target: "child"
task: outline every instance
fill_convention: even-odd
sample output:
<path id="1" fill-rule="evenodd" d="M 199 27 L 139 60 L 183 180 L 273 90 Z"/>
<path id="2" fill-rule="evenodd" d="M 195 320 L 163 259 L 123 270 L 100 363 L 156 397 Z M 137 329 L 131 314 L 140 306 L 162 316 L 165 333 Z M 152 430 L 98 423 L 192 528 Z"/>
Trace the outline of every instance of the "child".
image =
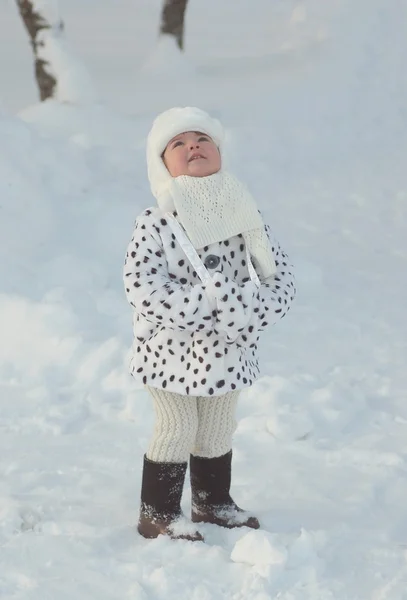
<path id="1" fill-rule="evenodd" d="M 124 279 L 127 298 L 134 310 L 134 341 L 130 372 L 142 380 L 153 400 L 156 418 L 154 433 L 144 459 L 138 532 L 149 539 L 164 534 L 176 539 L 203 540 L 198 532 L 182 525 L 180 502 L 189 458 L 192 498 L 192 521 L 215 524 L 229 528 L 245 526 L 257 529 L 259 525 L 257 518 L 239 508 L 230 497 L 232 449 L 232 436 L 236 427 L 235 410 L 240 390 L 253 384 L 259 375 L 257 348 L 259 334 L 286 314 L 295 294 L 294 280 L 287 257 L 264 224 L 253 198 L 243 184 L 225 169 L 222 152 L 223 130 L 219 122 L 197 108 L 172 108 L 156 117 L 147 140 L 147 159 L 150 184 L 158 205 L 144 210 L 137 219 L 125 260 Z"/>

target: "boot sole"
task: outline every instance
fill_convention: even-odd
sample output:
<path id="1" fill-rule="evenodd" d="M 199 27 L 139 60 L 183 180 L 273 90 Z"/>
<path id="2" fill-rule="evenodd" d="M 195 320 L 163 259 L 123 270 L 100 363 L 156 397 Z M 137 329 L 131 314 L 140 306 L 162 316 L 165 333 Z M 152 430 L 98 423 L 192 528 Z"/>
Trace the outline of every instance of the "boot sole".
<path id="1" fill-rule="evenodd" d="M 191 521 L 194 523 L 204 523 L 217 525 L 229 529 L 244 527 L 248 527 L 252 529 L 260 529 L 260 523 L 256 517 L 248 517 L 247 521 L 239 522 L 235 522 L 228 520 L 223 520 L 214 516 L 209 517 L 204 515 L 192 514 L 191 517 Z"/>
<path id="2" fill-rule="evenodd" d="M 171 524 L 153 524 L 148 522 L 146 523 L 138 524 L 137 530 L 140 535 L 146 539 L 157 539 L 161 535 L 169 537 L 171 539 L 177 540 L 180 539 L 188 541 L 198 541 L 205 542 L 203 537 L 198 531 L 193 535 L 185 534 L 181 534 L 177 535 L 168 530 Z"/>

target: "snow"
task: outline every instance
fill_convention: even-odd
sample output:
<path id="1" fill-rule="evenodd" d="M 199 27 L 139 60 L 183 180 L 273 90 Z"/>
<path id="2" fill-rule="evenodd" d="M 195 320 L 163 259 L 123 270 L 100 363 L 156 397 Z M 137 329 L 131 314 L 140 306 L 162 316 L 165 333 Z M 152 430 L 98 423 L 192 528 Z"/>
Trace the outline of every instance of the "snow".
<path id="1" fill-rule="evenodd" d="M 158 79 L 167 81 L 169 85 L 174 85 L 178 81 L 184 82 L 196 76 L 196 69 L 189 59 L 186 53 L 181 53 L 178 48 L 177 43 L 174 36 L 163 34 L 158 38 L 156 47 L 153 52 L 142 66 L 141 71 L 144 75 L 145 81 L 152 79 L 152 83 Z"/>
<path id="2" fill-rule="evenodd" d="M 44 70 L 56 80 L 56 84 L 53 96 L 59 103 L 90 104 L 96 103 L 96 94 L 89 73 L 84 65 L 75 54 L 65 38 L 64 31 L 60 29 L 63 22 L 59 9 L 58 0 L 32 0 L 31 2 L 34 13 L 49 25 L 40 30 L 36 38 L 37 58 L 44 63 Z"/>
<path id="3" fill-rule="evenodd" d="M 57 0 L 30 0 L 35 13 L 42 15 L 48 22 L 54 23 L 60 20 L 61 18 L 60 8 Z"/>
<path id="4" fill-rule="evenodd" d="M 287 557 L 287 549 L 276 540 L 275 536 L 266 531 L 253 530 L 246 534 L 236 542 L 231 554 L 231 559 L 235 562 L 247 563 L 253 565 L 285 564 Z"/>
<path id="5" fill-rule="evenodd" d="M 64 38 L 62 33 L 51 29 L 44 29 L 38 35 L 38 58 L 46 63 L 45 70 L 56 79 L 57 83 L 53 96 L 58 102 L 62 102 L 85 104 L 91 104 L 96 102 L 97 97 L 88 71 L 76 55 L 75 57 L 72 49 Z"/>
<path id="6" fill-rule="evenodd" d="M 1 54 L 0 173 L 0 598 L 36 600 L 54 598 L 240 600 L 349 600 L 405 600 L 407 581 L 406 473 L 407 379 L 406 259 L 407 189 L 405 172 L 407 83 L 404 74 L 406 4 L 401 0 L 274 2 L 247 0 L 236 3 L 189 3 L 185 63 L 193 66 L 193 73 L 181 70 L 176 54 L 164 77 L 167 39 L 156 42 L 160 1 L 98 0 L 64 0 L 59 3 L 69 39 L 100 90 L 100 102 L 36 104 L 30 50 L 13 3 L 0 3 L 0 34 L 9 52 Z M 262 379 L 242 394 L 234 450 L 233 496 L 238 503 L 260 517 L 262 530 L 226 530 L 199 524 L 206 543 L 139 538 L 136 530 L 142 459 L 154 422 L 147 392 L 128 376 L 126 364 L 131 338 L 131 314 L 122 290 L 121 267 L 135 216 L 151 203 L 144 154 L 145 137 L 156 112 L 175 104 L 196 104 L 212 112 L 228 126 L 229 162 L 252 188 L 266 217 L 295 264 L 299 291 L 292 312 L 261 340 Z M 183 509 L 188 515 L 190 491 L 186 485 Z"/>

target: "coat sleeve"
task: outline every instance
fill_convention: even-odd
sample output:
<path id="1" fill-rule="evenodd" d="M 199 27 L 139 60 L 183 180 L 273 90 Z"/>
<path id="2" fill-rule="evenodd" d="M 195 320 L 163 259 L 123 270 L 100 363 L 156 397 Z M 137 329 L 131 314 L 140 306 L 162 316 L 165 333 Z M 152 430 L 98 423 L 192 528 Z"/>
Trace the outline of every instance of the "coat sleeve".
<path id="1" fill-rule="evenodd" d="M 217 328 L 224 332 L 228 343 L 236 343 L 241 345 L 250 346 L 258 341 L 258 334 L 285 316 L 289 310 L 296 293 L 295 284 L 292 267 L 286 254 L 272 235 L 270 228 L 266 225 L 266 230 L 270 241 L 275 260 L 277 271 L 274 275 L 261 282 L 259 289 L 249 279 L 240 286 L 220 274 L 216 274 L 221 280 L 220 285 L 213 287 L 218 309 L 217 322 Z"/>
<path id="2" fill-rule="evenodd" d="M 277 270 L 275 274 L 262 282 L 260 287 L 256 306 L 253 312 L 257 315 L 258 325 L 258 331 L 263 331 L 269 326 L 276 323 L 287 314 L 295 297 L 296 293 L 295 281 L 293 273 L 293 267 L 287 255 L 282 249 L 278 242 L 273 235 L 269 227 L 266 224 L 266 231 L 269 238 L 273 253 Z"/>
<path id="3" fill-rule="evenodd" d="M 213 330 L 216 313 L 211 312 L 216 308 L 213 302 L 205 293 L 205 285 L 183 285 L 173 274 L 169 272 L 161 239 L 150 215 L 151 211 L 147 210 L 137 218 L 132 239 L 128 246 L 123 270 L 125 290 L 128 301 L 135 311 L 151 323 L 164 326 L 174 330 L 200 331 L 204 329 Z"/>

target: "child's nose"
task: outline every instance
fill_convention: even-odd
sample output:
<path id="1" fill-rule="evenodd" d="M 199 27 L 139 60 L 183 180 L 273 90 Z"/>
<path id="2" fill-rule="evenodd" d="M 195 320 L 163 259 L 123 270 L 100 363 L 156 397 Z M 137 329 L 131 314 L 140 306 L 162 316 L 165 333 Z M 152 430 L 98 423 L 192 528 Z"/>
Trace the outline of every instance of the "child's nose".
<path id="1" fill-rule="evenodd" d="M 195 148 L 199 148 L 199 143 L 197 142 L 193 143 L 190 144 L 190 149 L 193 150 Z"/>

